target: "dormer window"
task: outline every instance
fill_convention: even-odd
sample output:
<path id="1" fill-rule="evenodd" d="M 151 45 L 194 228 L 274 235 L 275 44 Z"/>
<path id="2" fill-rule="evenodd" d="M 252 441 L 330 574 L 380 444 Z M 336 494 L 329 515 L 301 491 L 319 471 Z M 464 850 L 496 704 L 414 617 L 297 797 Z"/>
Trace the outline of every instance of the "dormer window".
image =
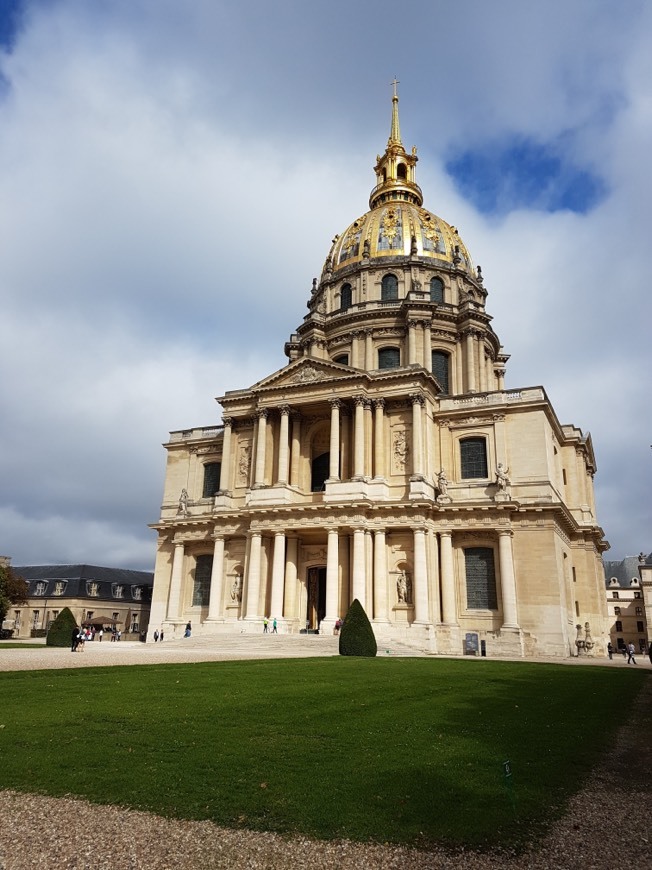
<path id="1" fill-rule="evenodd" d="M 37 596 L 42 596 L 46 594 L 47 588 L 47 581 L 38 581 L 36 584 L 35 593 L 33 593 Z"/>

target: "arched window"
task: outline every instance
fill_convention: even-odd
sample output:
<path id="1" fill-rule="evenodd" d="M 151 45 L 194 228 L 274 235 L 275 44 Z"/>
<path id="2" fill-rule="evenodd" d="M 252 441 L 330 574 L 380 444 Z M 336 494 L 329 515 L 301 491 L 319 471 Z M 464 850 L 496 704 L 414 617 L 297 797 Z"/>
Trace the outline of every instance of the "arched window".
<path id="1" fill-rule="evenodd" d="M 436 303 L 444 303 L 444 282 L 438 277 L 433 277 L 430 282 L 430 301 Z"/>
<path id="2" fill-rule="evenodd" d="M 326 452 L 319 455 L 313 459 L 311 467 L 311 492 L 323 492 L 325 485 L 325 481 L 329 478 L 330 462 L 330 453 Z"/>
<path id="3" fill-rule="evenodd" d="M 450 390 L 450 356 L 446 353 L 439 351 L 432 351 L 432 372 L 442 389 L 442 393 L 449 394 Z"/>
<path id="4" fill-rule="evenodd" d="M 202 498 L 212 498 L 219 490 L 221 467 L 221 462 L 216 462 L 214 463 L 208 463 L 204 465 L 204 474 Z"/>
<path id="5" fill-rule="evenodd" d="M 485 610 L 490 609 L 497 610 L 497 603 L 496 582 L 493 549 L 485 547 L 464 548 L 466 578 L 467 608 Z"/>
<path id="6" fill-rule="evenodd" d="M 340 293 L 340 310 L 344 311 L 350 308 L 352 303 L 352 289 L 351 284 L 347 283 L 342 286 Z"/>
<path id="7" fill-rule="evenodd" d="M 488 473 L 486 443 L 486 439 L 482 437 L 472 437 L 460 440 L 460 453 L 461 475 L 462 479 L 488 478 Z"/>
<path id="8" fill-rule="evenodd" d="M 378 369 L 388 369 L 400 367 L 400 352 L 398 348 L 381 348 L 378 353 Z"/>
<path id="9" fill-rule="evenodd" d="M 397 166 L 397 178 L 402 180 L 406 179 L 406 168 L 405 164 L 401 163 L 400 162 Z"/>
<path id="10" fill-rule="evenodd" d="M 334 358 L 333 362 L 348 366 L 349 362 L 349 355 L 347 354 L 341 354 Z"/>
<path id="11" fill-rule="evenodd" d="M 192 606 L 208 606 L 213 559 L 213 555 L 199 555 L 196 560 L 196 565 L 193 586 Z"/>
<path id="12" fill-rule="evenodd" d="M 388 274 L 382 278 L 381 291 L 381 301 L 392 301 L 398 299 L 398 280 L 396 276 L 392 274 Z"/>

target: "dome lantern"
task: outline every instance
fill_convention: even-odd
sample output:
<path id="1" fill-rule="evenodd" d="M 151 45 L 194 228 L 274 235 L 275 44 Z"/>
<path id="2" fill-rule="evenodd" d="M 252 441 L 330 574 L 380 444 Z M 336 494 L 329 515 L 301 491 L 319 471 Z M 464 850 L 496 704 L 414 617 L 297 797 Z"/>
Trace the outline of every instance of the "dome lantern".
<path id="1" fill-rule="evenodd" d="M 371 209 L 386 202 L 400 200 L 413 203 L 420 207 L 423 203 L 422 193 L 415 180 L 415 169 L 417 161 L 416 147 L 412 148 L 411 155 L 406 152 L 401 139 L 398 108 L 397 79 L 393 81 L 392 113 L 390 133 L 385 152 L 382 156 L 378 156 L 374 170 L 376 174 L 377 183 L 371 193 L 369 203 Z"/>

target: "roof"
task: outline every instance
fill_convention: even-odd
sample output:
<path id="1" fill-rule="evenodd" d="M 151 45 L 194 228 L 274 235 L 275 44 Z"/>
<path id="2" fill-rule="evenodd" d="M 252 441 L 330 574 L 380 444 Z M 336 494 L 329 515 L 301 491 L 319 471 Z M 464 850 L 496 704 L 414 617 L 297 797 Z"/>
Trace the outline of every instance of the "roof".
<path id="1" fill-rule="evenodd" d="M 608 587 L 612 578 L 616 578 L 619 586 L 629 588 L 631 584 L 632 579 L 640 580 L 639 569 L 640 560 L 638 556 L 628 556 L 620 561 L 603 561 L 605 576 L 605 582 Z M 647 555 L 644 564 L 652 564 L 652 553 Z"/>
<path id="2" fill-rule="evenodd" d="M 81 564 L 69 565 L 14 566 L 13 571 L 28 582 L 30 595 L 53 596 L 64 598 L 90 597 L 94 599 L 134 601 L 150 601 L 154 575 L 148 572 Z M 37 584 L 47 583 L 45 589 L 39 588 L 37 593 Z"/>

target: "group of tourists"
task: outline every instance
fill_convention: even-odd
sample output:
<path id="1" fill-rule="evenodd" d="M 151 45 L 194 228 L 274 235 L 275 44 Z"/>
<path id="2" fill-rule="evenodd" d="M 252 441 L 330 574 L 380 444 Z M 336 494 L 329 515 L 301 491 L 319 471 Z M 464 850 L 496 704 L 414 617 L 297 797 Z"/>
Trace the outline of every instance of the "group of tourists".
<path id="1" fill-rule="evenodd" d="M 163 642 L 164 638 L 164 631 L 161 627 L 161 630 L 155 629 L 153 636 L 154 642 Z"/>
<path id="2" fill-rule="evenodd" d="M 636 664 L 635 656 L 636 652 L 635 646 L 633 642 L 618 648 L 618 651 L 622 653 L 623 657 L 627 660 L 627 664 L 631 663 Z M 608 642 L 607 649 L 609 659 L 613 660 L 613 655 L 616 651 L 611 642 Z M 652 643 L 651 641 L 647 653 L 652 665 Z M 645 649 L 642 649 L 643 653 L 645 653 Z"/>
<path id="3" fill-rule="evenodd" d="M 263 633 L 270 633 L 270 621 L 266 615 L 263 619 Z M 277 620 L 275 616 L 271 621 L 272 628 L 271 629 L 271 633 L 278 633 L 278 629 Z"/>
<path id="4" fill-rule="evenodd" d="M 104 630 L 101 626 L 98 631 L 94 626 L 83 626 L 79 628 L 75 627 L 72 632 L 71 643 L 71 652 L 83 652 L 85 643 L 97 640 L 102 643 Z M 113 627 L 111 631 L 111 642 L 121 641 L 121 631 Z"/>

